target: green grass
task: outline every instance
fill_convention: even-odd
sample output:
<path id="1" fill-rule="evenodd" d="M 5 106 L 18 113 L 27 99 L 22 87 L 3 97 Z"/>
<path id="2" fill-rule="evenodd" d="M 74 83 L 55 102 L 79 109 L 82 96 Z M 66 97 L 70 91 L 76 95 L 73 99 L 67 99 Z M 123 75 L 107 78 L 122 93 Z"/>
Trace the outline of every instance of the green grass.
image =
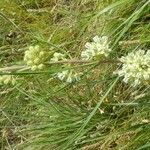
<path id="1" fill-rule="evenodd" d="M 150 17 L 150 1 L 146 0 L 49 0 L 1 0 L 0 3 L 0 67 L 3 68 L 9 67 L 7 71 L 11 70 L 11 72 L 0 72 L 0 74 L 10 74 L 18 77 L 16 86 L 8 85 L 0 85 L 0 107 L 1 115 L 0 119 L 1 137 L 0 141 L 1 149 L 46 150 L 74 150 L 72 149 L 90 150 L 150 150 L 150 113 L 149 109 L 150 103 L 150 97 L 149 86 L 142 86 L 135 88 L 123 83 L 121 79 L 112 73 L 118 66 L 115 64 L 102 64 L 98 62 L 94 62 L 90 64 L 82 64 L 72 65 L 69 67 L 84 72 L 81 81 L 69 84 L 52 78 L 54 73 L 58 72 L 62 69 L 60 65 L 49 65 L 45 70 L 32 72 L 28 69 L 19 72 L 12 66 L 24 66 L 23 58 L 25 50 L 31 45 L 39 44 L 43 49 L 67 53 L 70 58 L 78 58 L 84 48 L 85 43 L 91 40 L 94 35 L 107 35 L 111 42 L 112 52 L 109 59 L 114 61 L 121 56 L 137 49 L 150 49 L 150 25 L 149 21 Z M 139 97 L 144 93 L 144 97 Z"/>

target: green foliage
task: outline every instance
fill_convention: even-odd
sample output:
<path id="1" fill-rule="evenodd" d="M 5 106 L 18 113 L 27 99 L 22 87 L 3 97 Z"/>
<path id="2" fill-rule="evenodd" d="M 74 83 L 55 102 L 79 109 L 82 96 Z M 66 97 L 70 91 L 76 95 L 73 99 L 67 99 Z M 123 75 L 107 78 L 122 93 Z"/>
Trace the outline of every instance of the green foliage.
<path id="1" fill-rule="evenodd" d="M 0 121 L 1 135 L 0 144 L 2 149 L 49 150 L 57 149 L 60 150 L 71 150 L 75 149 L 90 150 L 107 149 L 120 150 L 146 150 L 150 149 L 150 124 L 149 99 L 150 99 L 149 86 L 142 86 L 134 88 L 129 85 L 125 84 L 112 73 L 117 68 L 116 64 L 102 64 L 95 62 L 88 64 L 78 64 L 77 66 L 71 65 L 70 68 L 75 68 L 83 72 L 81 81 L 70 83 L 65 83 L 52 78 L 52 75 L 63 70 L 61 66 L 57 65 L 51 65 L 42 71 L 31 71 L 27 68 L 19 72 L 16 71 L 16 65 L 24 65 L 23 60 L 24 53 L 30 45 L 38 44 L 48 50 L 64 52 L 71 58 L 76 58 L 80 56 L 81 52 L 84 48 L 84 44 L 96 35 L 106 35 L 110 38 L 112 50 L 110 60 L 114 60 L 121 56 L 138 48 L 149 49 L 150 41 L 149 21 L 150 1 L 146 0 L 76 0 L 11 0 L 0 0 L 0 23 L 1 27 L 0 34 L 0 67 L 8 66 L 8 72 L 3 72 L 0 68 L 0 74 L 3 75 L 9 74 L 13 75 L 18 78 L 17 84 L 0 86 L 0 108 L 1 114 Z M 9 70 L 13 70 L 10 74 Z"/>

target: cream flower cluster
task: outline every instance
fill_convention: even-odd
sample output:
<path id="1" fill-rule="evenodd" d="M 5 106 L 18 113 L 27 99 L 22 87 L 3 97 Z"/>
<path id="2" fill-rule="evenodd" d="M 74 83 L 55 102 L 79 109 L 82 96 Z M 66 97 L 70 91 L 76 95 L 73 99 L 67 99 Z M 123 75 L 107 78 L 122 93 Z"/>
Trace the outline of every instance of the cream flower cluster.
<path id="1" fill-rule="evenodd" d="M 49 60 L 52 62 L 56 62 L 62 60 L 67 60 L 65 55 L 61 53 L 56 52 L 52 55 L 54 56 Z"/>
<path id="2" fill-rule="evenodd" d="M 57 76 L 59 80 L 63 81 L 64 80 L 68 83 L 72 83 L 74 81 L 79 81 L 80 79 L 79 74 L 77 73 L 73 70 L 64 70 L 64 71 L 57 73 Z"/>
<path id="3" fill-rule="evenodd" d="M 12 75 L 3 75 L 1 76 L 0 77 L 0 85 L 4 84 L 8 85 L 6 84 L 10 84 L 14 85 L 16 81 L 15 78 L 14 79 Z"/>
<path id="4" fill-rule="evenodd" d="M 124 77 L 123 81 L 127 83 L 131 83 L 134 86 L 136 86 L 142 83 L 144 83 L 150 80 L 150 51 L 149 49 L 146 53 L 144 50 L 137 50 L 139 51 L 132 52 L 128 54 L 128 55 L 124 57 L 124 56 L 120 58 L 120 60 L 123 64 L 121 69 L 117 71 L 117 74 Z"/>
<path id="5" fill-rule="evenodd" d="M 72 69 L 68 70 L 65 70 L 61 72 L 59 72 L 56 74 L 55 75 L 59 80 L 69 82 L 67 83 L 72 83 L 74 81 L 78 81 L 80 78 L 78 73 L 77 73 Z M 62 60 L 66 61 L 67 59 L 65 55 L 65 54 L 55 52 L 53 55 L 53 56 L 50 61 L 53 62 L 61 61 Z"/>
<path id="6" fill-rule="evenodd" d="M 95 58 L 97 56 L 102 56 L 100 55 L 107 57 L 109 54 L 111 50 L 109 47 L 108 41 L 108 37 L 106 36 L 104 36 L 100 37 L 96 36 L 93 38 L 93 42 L 89 42 L 91 43 L 87 42 L 85 45 L 85 49 L 86 48 L 83 52 L 82 50 L 81 56 L 82 60 L 91 60 Z"/>
<path id="7" fill-rule="evenodd" d="M 39 45 L 35 45 L 37 46 L 31 46 L 30 45 L 29 50 L 26 51 L 24 56 L 24 60 L 27 64 L 30 68 L 31 66 L 31 70 L 36 70 L 40 69 L 39 70 L 44 68 L 44 66 L 43 62 L 44 62 L 47 55 L 47 53 L 40 48 Z"/>

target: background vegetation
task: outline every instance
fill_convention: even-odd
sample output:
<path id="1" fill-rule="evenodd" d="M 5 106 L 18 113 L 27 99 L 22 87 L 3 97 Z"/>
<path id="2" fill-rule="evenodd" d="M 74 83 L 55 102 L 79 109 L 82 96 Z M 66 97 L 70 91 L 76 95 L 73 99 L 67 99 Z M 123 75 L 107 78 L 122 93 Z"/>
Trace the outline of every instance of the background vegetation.
<path id="1" fill-rule="evenodd" d="M 87 65 L 80 64 L 73 66 L 84 73 L 81 81 L 69 84 L 52 78 L 52 73 L 60 71 L 61 67 L 56 65 L 50 66 L 41 72 L 37 71 L 35 72 L 27 70 L 21 73 L 11 72 L 12 75 L 17 76 L 17 84 L 13 85 L 0 85 L 0 108 L 1 114 L 0 121 L 1 135 L 0 144 L 2 150 L 8 149 L 39 150 L 71 150 L 75 149 L 90 150 L 138 150 L 146 150 L 150 149 L 150 120 L 149 101 L 150 97 L 149 86 L 142 86 L 134 88 L 129 85 L 125 84 L 112 73 L 117 68 L 117 64 L 103 64 L 95 63 Z M 114 60 L 136 49 L 149 49 L 150 43 L 150 0 L 0 0 L 0 68 L 9 66 L 10 71 L 12 66 L 17 65 L 24 65 L 23 60 L 24 53 L 30 45 L 40 44 L 44 49 L 57 51 L 64 50 L 74 58 L 80 57 L 81 52 L 84 48 L 85 43 L 90 40 L 94 35 L 107 35 L 111 42 L 112 53 L 109 59 Z"/>

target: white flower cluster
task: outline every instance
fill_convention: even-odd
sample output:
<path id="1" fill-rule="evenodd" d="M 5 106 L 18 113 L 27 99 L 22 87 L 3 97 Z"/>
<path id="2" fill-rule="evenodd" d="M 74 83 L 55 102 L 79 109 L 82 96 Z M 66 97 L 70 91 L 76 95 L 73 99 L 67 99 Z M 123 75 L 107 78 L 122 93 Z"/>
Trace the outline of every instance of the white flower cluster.
<path id="1" fill-rule="evenodd" d="M 85 49 L 86 48 L 83 52 L 82 50 L 81 57 L 83 60 L 91 60 L 97 56 L 102 56 L 100 55 L 107 57 L 109 54 L 111 50 L 109 47 L 108 41 L 108 37 L 106 36 L 104 36 L 100 37 L 96 36 L 93 38 L 93 42 L 89 42 L 91 43 L 87 42 L 85 45 Z"/>
<path id="2" fill-rule="evenodd" d="M 56 52 L 52 55 L 54 56 L 49 60 L 52 62 L 56 62 L 62 60 L 67 60 L 64 54 Z"/>
<path id="3" fill-rule="evenodd" d="M 37 46 L 31 46 L 30 45 L 29 50 L 25 51 L 24 60 L 27 64 L 30 68 L 31 66 L 31 70 L 34 70 L 32 71 L 39 69 L 39 70 L 44 68 L 44 66 L 43 61 L 44 63 L 46 56 L 47 58 L 47 53 L 41 49 L 40 49 L 39 45 L 35 45 Z"/>
<path id="4" fill-rule="evenodd" d="M 127 83 L 131 83 L 134 86 L 136 86 L 142 83 L 144 83 L 150 80 L 150 51 L 149 49 L 146 53 L 144 50 L 137 50 L 139 51 L 132 52 L 128 54 L 128 55 L 124 57 L 124 56 L 120 58 L 120 61 L 123 63 L 122 66 L 121 70 L 118 70 L 117 73 L 119 76 L 123 76 L 124 77 L 123 81 Z"/>
<path id="5" fill-rule="evenodd" d="M 10 84 L 14 85 L 16 81 L 15 78 L 14 79 L 12 75 L 3 75 L 1 76 L 0 77 L 0 85 L 4 84 L 8 85 L 6 84 Z"/>
<path id="6" fill-rule="evenodd" d="M 64 80 L 69 83 L 72 83 L 74 81 L 78 81 L 80 78 L 78 73 L 77 73 L 72 69 L 70 70 L 65 70 L 56 74 L 55 74 L 58 79 L 62 81 L 64 81 Z M 53 54 L 53 59 L 52 57 L 50 61 L 52 62 L 55 62 L 63 60 L 66 61 L 67 59 L 65 55 L 66 54 L 58 53 L 57 52 Z"/>
<path id="7" fill-rule="evenodd" d="M 79 74 L 72 70 L 67 70 L 57 73 L 57 77 L 62 81 L 64 80 L 68 83 L 72 83 L 74 81 L 79 81 L 80 79 Z"/>

